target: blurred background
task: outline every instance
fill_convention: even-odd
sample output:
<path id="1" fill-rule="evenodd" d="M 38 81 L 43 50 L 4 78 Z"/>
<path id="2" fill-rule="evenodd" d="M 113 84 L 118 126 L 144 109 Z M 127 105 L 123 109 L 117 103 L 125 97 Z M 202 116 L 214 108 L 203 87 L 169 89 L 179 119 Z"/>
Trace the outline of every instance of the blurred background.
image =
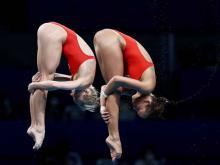
<path id="1" fill-rule="evenodd" d="M 208 165 L 215 165 L 220 164 L 220 64 L 220 2 L 216 0 L 143 0 L 110 1 L 100 0 L 87 1 L 83 0 L 37 0 L 24 0 L 16 1 L 8 0 L 1 3 L 0 8 L 0 53 L 1 57 L 0 64 L 0 165 L 13 165 L 17 164 L 28 165 L 106 165 L 111 164 L 109 150 L 106 145 L 107 129 L 98 112 L 94 113 L 80 111 L 72 101 L 68 91 L 55 91 L 49 93 L 46 112 L 46 137 L 42 148 L 36 152 L 32 151 L 33 140 L 25 133 L 30 124 L 29 105 L 29 93 L 26 88 L 31 81 L 31 76 L 37 72 L 36 61 L 37 44 L 36 39 L 36 33 L 39 26 L 43 23 L 51 21 L 59 22 L 76 31 L 90 46 L 94 50 L 92 42 L 95 33 L 104 28 L 113 28 L 123 32 L 135 38 L 147 49 L 155 64 L 157 76 L 157 86 L 154 93 L 159 96 L 164 96 L 178 103 L 167 107 L 163 118 L 152 117 L 145 120 L 138 118 L 130 105 L 128 97 L 122 99 L 120 109 L 120 130 L 123 149 L 122 160 L 117 164 L 128 165 L 193 165 L 197 164 Z M 98 90 L 104 83 L 98 67 L 94 85 Z M 57 72 L 69 74 L 66 63 L 63 58 Z"/>

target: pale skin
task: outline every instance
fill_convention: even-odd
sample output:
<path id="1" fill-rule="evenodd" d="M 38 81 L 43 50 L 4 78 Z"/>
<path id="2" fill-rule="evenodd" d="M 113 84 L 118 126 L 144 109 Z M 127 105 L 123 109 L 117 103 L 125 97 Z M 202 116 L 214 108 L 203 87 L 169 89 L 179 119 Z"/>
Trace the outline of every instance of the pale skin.
<path id="1" fill-rule="evenodd" d="M 94 79 L 96 66 L 96 62 L 94 59 L 90 59 L 81 64 L 78 71 L 74 77 L 67 75 L 56 73 L 56 70 L 60 62 L 61 55 L 63 43 L 66 41 L 67 34 L 65 30 L 59 26 L 51 23 L 45 23 L 39 27 L 37 35 L 38 40 L 37 41 L 38 46 L 37 57 L 37 61 L 38 73 L 35 74 L 32 79 L 33 83 L 29 84 L 28 89 L 31 93 L 30 98 L 30 104 L 31 124 L 27 131 L 28 134 L 32 137 L 35 142 L 33 149 L 37 150 L 40 148 L 43 142 L 45 134 L 45 111 L 47 96 L 48 91 L 61 89 L 62 90 L 76 90 L 78 96 L 83 98 L 83 96 L 89 94 L 89 89 Z M 93 55 L 93 52 L 81 37 L 77 35 L 78 42 L 82 51 L 86 54 Z M 75 97 L 75 93 L 72 91 L 71 96 Z"/>
<path id="2" fill-rule="evenodd" d="M 151 94 L 156 84 L 156 78 L 155 74 L 154 67 L 151 67 L 145 70 L 142 75 L 140 80 L 137 80 L 130 78 L 124 76 L 123 50 L 126 44 L 124 38 L 120 36 L 117 32 L 111 29 L 105 29 L 96 33 L 94 40 L 94 44 L 97 57 L 101 72 L 106 83 L 101 90 L 108 96 L 106 99 L 100 96 L 100 105 L 106 108 L 101 110 L 101 115 L 104 120 L 107 124 L 109 135 L 106 139 L 106 142 L 110 150 L 112 161 L 121 158 L 122 150 L 118 126 L 119 114 L 119 105 L 120 97 L 119 93 L 122 87 L 129 89 L 133 89 L 138 92 L 132 96 L 132 100 L 135 108 L 139 116 L 144 117 L 148 115 L 146 106 L 150 106 L 152 101 Z M 137 42 L 138 47 L 145 59 L 152 62 L 151 58 L 147 52 L 140 43 Z"/>

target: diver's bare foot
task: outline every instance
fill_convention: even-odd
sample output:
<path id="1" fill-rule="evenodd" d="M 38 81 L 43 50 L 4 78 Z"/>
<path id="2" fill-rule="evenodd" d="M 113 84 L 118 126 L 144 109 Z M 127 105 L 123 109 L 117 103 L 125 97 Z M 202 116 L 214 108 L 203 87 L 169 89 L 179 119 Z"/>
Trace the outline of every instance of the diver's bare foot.
<path id="1" fill-rule="evenodd" d="M 106 141 L 106 143 L 108 146 L 110 150 L 112 161 L 114 161 L 121 158 L 122 153 L 122 149 L 120 139 L 116 140 L 113 139 L 109 137 L 107 137 L 105 141 Z"/>
<path id="2" fill-rule="evenodd" d="M 45 131 L 44 129 L 38 129 L 31 127 L 29 127 L 27 131 L 27 134 L 32 137 L 35 143 L 35 145 L 33 147 L 34 150 L 38 150 L 42 145 L 44 139 Z"/>

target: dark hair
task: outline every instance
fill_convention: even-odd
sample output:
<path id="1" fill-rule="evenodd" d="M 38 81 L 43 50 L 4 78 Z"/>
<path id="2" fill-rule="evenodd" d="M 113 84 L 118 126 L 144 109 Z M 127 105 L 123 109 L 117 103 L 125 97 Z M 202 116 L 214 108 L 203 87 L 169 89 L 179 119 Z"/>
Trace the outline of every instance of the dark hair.
<path id="1" fill-rule="evenodd" d="M 168 104 L 170 104 L 170 102 L 167 98 L 163 97 L 157 97 L 154 95 L 151 97 L 153 98 L 152 105 L 152 110 L 151 108 L 152 115 L 153 115 L 157 116 L 161 118 L 165 110 L 165 106 Z"/>

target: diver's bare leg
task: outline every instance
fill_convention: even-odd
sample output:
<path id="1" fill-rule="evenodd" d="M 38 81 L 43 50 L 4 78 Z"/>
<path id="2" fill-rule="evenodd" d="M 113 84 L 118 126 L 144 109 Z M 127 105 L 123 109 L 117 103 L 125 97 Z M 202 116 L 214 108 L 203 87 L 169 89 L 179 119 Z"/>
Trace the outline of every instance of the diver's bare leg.
<path id="1" fill-rule="evenodd" d="M 107 83 L 113 76 L 118 75 L 123 76 L 123 57 L 122 52 L 121 45 L 118 39 L 118 36 L 111 30 L 103 30 L 95 34 L 94 41 L 95 49 L 100 68 L 104 79 Z M 120 158 L 122 153 L 122 149 L 121 144 L 119 130 L 118 126 L 119 114 L 119 103 L 120 97 L 118 94 L 114 93 L 107 98 L 106 104 L 106 108 L 108 111 L 111 117 L 107 125 L 108 129 L 109 135 L 106 139 L 106 142 L 110 150 L 111 154 L 112 160 L 115 160 Z"/>
<path id="2" fill-rule="evenodd" d="M 41 81 L 48 80 L 52 80 L 57 67 L 58 67 L 60 60 L 62 48 L 62 44 L 65 39 L 66 35 L 66 33 L 63 29 L 56 25 L 48 23 L 41 25 L 38 31 L 38 49 L 37 58 L 38 70 L 41 74 Z M 48 92 L 44 90 L 36 90 L 30 97 L 30 107 L 32 122 L 31 120 L 31 125 L 27 131 L 28 134 L 32 137 L 35 142 L 35 144 L 32 148 L 36 150 L 40 148 L 43 142 L 45 134 L 45 110 L 46 106 L 47 94 Z"/>

